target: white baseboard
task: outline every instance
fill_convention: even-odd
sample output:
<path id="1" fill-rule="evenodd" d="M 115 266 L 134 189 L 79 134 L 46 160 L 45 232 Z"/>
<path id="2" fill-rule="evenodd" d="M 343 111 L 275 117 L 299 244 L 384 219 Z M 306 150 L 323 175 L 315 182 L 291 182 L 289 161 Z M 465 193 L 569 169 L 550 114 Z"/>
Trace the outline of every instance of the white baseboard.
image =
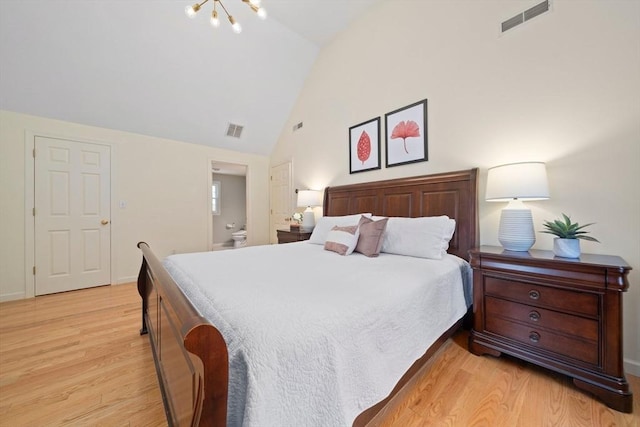
<path id="1" fill-rule="evenodd" d="M 138 276 L 131 276 L 127 277 L 122 277 L 117 279 L 115 283 L 113 283 L 113 285 L 128 284 L 128 283 L 137 282 Z"/>
<path id="2" fill-rule="evenodd" d="M 0 302 L 10 301 L 14 300 L 25 299 L 26 297 L 24 292 L 15 292 L 17 293 L 0 294 Z"/>
<path id="3" fill-rule="evenodd" d="M 624 361 L 624 365 L 625 373 L 639 377 L 640 377 L 640 362 L 638 361 L 633 360 L 625 358 Z"/>
<path id="4" fill-rule="evenodd" d="M 229 244 L 225 242 L 226 243 L 214 243 L 212 246 L 211 251 L 217 251 L 222 250 L 233 249 L 233 245 L 229 245 Z"/>
<path id="5" fill-rule="evenodd" d="M 18 300 L 24 299 L 28 298 L 25 292 L 16 292 L 14 293 L 0 294 L 0 303 L 2 302 Z M 118 279 L 113 285 L 117 285 L 133 283 L 137 282 L 137 276 L 132 276 L 128 277 L 123 277 Z"/>

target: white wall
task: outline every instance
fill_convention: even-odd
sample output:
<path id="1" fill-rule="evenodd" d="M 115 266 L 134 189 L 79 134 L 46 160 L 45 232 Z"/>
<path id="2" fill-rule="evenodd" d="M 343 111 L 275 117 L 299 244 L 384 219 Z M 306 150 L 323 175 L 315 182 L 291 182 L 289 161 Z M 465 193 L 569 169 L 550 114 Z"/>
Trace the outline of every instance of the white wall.
<path id="1" fill-rule="evenodd" d="M 530 203 L 537 231 L 544 219 L 554 219 L 564 212 L 580 223 L 596 222 L 589 230 L 603 243 L 582 242 L 582 252 L 620 255 L 632 266 L 630 291 L 625 294 L 624 315 L 625 366 L 628 372 L 640 374 L 640 171 L 640 1 L 554 1 L 552 10 L 500 36 L 498 24 L 539 1 L 426 1 L 396 0 L 380 3 L 327 46 L 320 54 L 272 154 L 271 165 L 292 158 L 295 168 L 294 187 L 310 188 L 480 167 L 480 243 L 497 245 L 497 227 L 502 203 L 486 203 L 483 199 L 487 168 L 504 163 L 531 160 L 547 162 L 552 200 Z M 384 169 L 384 114 L 427 97 L 428 103 L 429 162 Z M 382 170 L 349 175 L 348 127 L 382 115 Z M 535 249 L 551 249 L 552 236 L 539 233 Z M 303 120 L 305 127 L 292 134 L 291 126 Z"/>
<path id="2" fill-rule="evenodd" d="M 25 275 L 25 249 L 29 246 L 26 240 L 25 194 L 28 181 L 25 177 L 25 144 L 34 144 L 25 140 L 29 133 L 110 144 L 112 148 L 112 204 L 111 208 L 112 232 L 112 284 L 135 280 L 141 261 L 141 254 L 135 245 L 140 241 L 147 241 L 160 258 L 174 252 L 207 251 L 207 232 L 210 228 L 210 189 L 207 184 L 211 171 L 211 159 L 249 165 L 247 192 L 251 199 L 248 222 L 253 231 L 248 244 L 265 244 L 269 242 L 268 157 L 235 152 L 101 128 L 87 126 L 4 111 L 0 111 L 0 300 L 20 298 L 33 294 L 32 283 Z M 127 201 L 126 209 L 118 207 L 121 200 Z"/>

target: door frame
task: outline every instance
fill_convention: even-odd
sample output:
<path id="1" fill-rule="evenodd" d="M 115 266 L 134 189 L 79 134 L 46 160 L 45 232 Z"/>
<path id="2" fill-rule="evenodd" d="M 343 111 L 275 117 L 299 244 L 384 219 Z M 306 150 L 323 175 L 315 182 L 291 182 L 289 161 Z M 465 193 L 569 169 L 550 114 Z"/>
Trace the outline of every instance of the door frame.
<path id="1" fill-rule="evenodd" d="M 25 231 L 25 271 L 25 289 L 24 298 L 30 298 L 35 297 L 35 276 L 32 271 L 35 266 L 35 219 L 33 212 L 35 201 L 35 159 L 33 155 L 35 148 L 35 138 L 38 137 L 59 139 L 82 143 L 110 146 L 110 202 L 110 212 L 111 224 L 109 237 L 110 241 L 110 284 L 113 284 L 113 280 L 116 275 L 116 260 L 113 241 L 118 221 L 118 211 L 114 202 L 115 198 L 113 188 L 114 178 L 115 144 L 108 142 L 93 140 L 83 137 L 77 137 L 40 131 L 26 130 L 25 135 L 25 202 L 24 209 Z"/>

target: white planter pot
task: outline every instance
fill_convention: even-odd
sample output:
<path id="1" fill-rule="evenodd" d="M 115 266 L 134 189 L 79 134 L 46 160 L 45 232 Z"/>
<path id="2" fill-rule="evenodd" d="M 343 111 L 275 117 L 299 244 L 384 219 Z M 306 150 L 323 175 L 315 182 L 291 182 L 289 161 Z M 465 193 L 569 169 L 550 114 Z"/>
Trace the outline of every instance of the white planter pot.
<path id="1" fill-rule="evenodd" d="M 568 258 L 580 258 L 580 239 L 574 239 L 554 238 L 554 243 L 553 252 L 556 256 Z"/>

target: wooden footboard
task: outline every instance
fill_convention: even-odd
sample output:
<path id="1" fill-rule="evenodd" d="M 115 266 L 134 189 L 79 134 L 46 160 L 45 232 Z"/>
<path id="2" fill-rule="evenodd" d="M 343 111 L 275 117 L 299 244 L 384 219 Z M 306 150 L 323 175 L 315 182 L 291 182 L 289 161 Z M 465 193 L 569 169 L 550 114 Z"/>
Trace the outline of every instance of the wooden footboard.
<path id="1" fill-rule="evenodd" d="M 225 341 L 219 331 L 205 319 L 198 314 L 145 242 L 139 242 L 138 247 L 143 251 L 143 261 L 138 279 L 138 290 L 141 297 L 143 309 L 141 334 L 149 334 L 156 368 L 163 397 L 166 414 L 170 425 L 177 426 L 226 426 L 227 397 L 228 387 L 228 355 Z"/>

